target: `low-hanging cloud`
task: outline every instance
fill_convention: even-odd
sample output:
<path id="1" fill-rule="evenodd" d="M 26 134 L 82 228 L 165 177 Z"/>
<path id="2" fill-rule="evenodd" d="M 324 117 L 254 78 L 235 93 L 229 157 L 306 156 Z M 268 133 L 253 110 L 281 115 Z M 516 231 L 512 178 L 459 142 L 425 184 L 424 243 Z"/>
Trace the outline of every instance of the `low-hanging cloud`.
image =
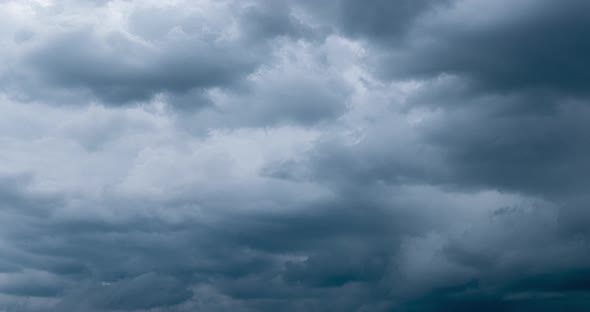
<path id="1" fill-rule="evenodd" d="M 417 311 L 584 311 L 590 307 L 588 180 L 588 50 L 586 2 L 452 0 L 446 1 L 232 1 L 5 1 L 0 4 L 0 54 L 5 60 L 0 71 L 0 311 L 115 311 Z"/>

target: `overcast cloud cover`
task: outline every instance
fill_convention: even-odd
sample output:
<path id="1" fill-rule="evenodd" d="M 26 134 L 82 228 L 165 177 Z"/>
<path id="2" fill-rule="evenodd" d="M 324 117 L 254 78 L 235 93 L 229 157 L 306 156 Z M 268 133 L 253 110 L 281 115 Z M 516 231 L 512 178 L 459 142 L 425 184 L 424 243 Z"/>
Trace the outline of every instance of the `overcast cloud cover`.
<path id="1" fill-rule="evenodd" d="M 1 0 L 0 5 L 0 312 L 22 312 L 347 311 L 440 312 L 455 311 L 590 311 L 590 1 L 582 0 L 127 0 Z"/>

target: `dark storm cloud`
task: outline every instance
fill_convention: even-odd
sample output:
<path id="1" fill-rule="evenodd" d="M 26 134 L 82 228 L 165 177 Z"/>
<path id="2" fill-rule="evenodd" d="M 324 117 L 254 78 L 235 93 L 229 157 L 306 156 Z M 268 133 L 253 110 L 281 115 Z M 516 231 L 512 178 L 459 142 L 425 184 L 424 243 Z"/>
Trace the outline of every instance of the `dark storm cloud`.
<path id="1" fill-rule="evenodd" d="M 438 185 L 450 190 L 473 192 L 490 189 L 531 195 L 549 199 L 558 207 L 554 215 L 546 217 L 545 233 L 541 232 L 545 222 L 535 217 L 547 208 L 533 208 L 534 215 L 516 214 L 517 219 L 492 220 L 516 227 L 525 220 L 535 225 L 527 229 L 523 226 L 510 235 L 527 237 L 521 245 L 463 249 L 456 245 L 462 240 L 448 242 L 447 260 L 478 272 L 462 286 L 449 278 L 433 291 L 398 307 L 400 311 L 450 311 L 539 309 L 548 311 L 561 307 L 569 311 L 583 310 L 588 303 L 588 296 L 583 284 L 587 274 L 575 266 L 587 267 L 581 263 L 572 263 L 556 268 L 546 251 L 532 250 L 538 248 L 553 249 L 560 245 L 587 244 L 588 237 L 580 226 L 588 222 L 587 214 L 581 212 L 588 202 L 577 199 L 589 185 L 587 164 L 588 150 L 586 77 L 587 49 L 585 6 L 585 2 L 569 1 L 564 3 L 528 2 L 517 6 L 504 16 L 492 16 L 484 22 L 457 14 L 451 21 L 444 19 L 445 10 L 453 10 L 453 5 L 433 14 L 431 21 L 425 19 L 401 33 L 397 27 L 359 28 L 351 32 L 354 22 L 338 25 L 344 32 L 356 37 L 361 33 L 373 44 L 378 72 L 388 79 L 424 79 L 418 96 L 408 98 L 404 105 L 409 111 L 415 107 L 433 109 L 433 118 L 415 127 L 411 135 L 399 137 L 401 128 L 386 124 L 398 121 L 381 116 L 370 127 L 362 141 L 355 145 L 329 140 L 310 153 L 311 163 L 297 164 L 288 163 L 273 169 L 271 175 L 289 179 L 317 179 L 337 185 L 366 187 L 367 183 L 388 183 L 396 185 L 423 184 Z M 513 246 L 521 262 L 538 265 L 537 272 L 519 273 L 496 266 Z M 527 282 L 538 277 L 563 285 L 582 285 L 579 290 L 567 287 L 539 290 Z M 571 252 L 557 251 L 560 257 L 572 259 L 588 257 L 586 250 L 575 247 Z M 493 233 L 504 230 L 488 228 L 478 230 L 482 233 Z M 464 27 L 458 17 L 474 23 L 473 27 Z M 490 272 L 503 272 L 500 278 L 490 278 Z M 484 3 L 466 2 L 476 8 Z M 455 2 L 455 10 L 467 3 Z M 489 237 L 481 244 L 491 244 Z"/>
<path id="2" fill-rule="evenodd" d="M 555 92 L 569 96 L 587 93 L 589 77 L 590 65 L 586 56 L 590 51 L 590 41 L 586 35 L 586 30 L 590 25 L 585 13 L 590 7 L 587 1 L 572 0 L 561 2 L 545 1 L 499 2 L 505 5 L 503 9 L 481 2 L 472 2 L 473 10 L 462 14 L 474 14 L 475 17 L 464 16 L 463 19 L 446 19 L 435 16 L 430 20 L 422 21 L 421 26 L 411 30 L 401 48 L 383 52 L 383 60 L 387 64 L 378 71 L 395 78 L 431 77 L 444 73 L 463 76 L 471 80 L 485 91 L 519 91 L 526 90 L 550 93 Z M 372 41 L 385 49 L 390 49 L 398 43 L 389 38 L 381 36 Z M 386 27 L 379 27 L 386 34 L 395 34 L 397 30 Z M 453 6 L 460 9 L 466 3 L 456 2 Z M 486 15 L 485 9 L 491 9 L 495 15 Z M 383 14 L 383 20 L 387 20 L 388 15 Z"/>
<path id="3" fill-rule="evenodd" d="M 115 282 L 96 285 L 90 287 L 82 290 L 72 298 L 61 303 L 57 308 L 60 309 L 93 309 L 105 311 L 109 311 L 113 310 L 120 311 L 147 310 L 162 306 L 173 306 L 189 299 L 191 294 L 181 282 L 174 278 L 169 276 L 160 276 L 155 273 L 146 273 L 135 277 L 119 280 Z M 81 305 L 82 302 L 86 302 L 89 306 Z"/>
<path id="4" fill-rule="evenodd" d="M 586 174 L 590 169 L 586 160 L 590 151 L 586 147 L 590 141 L 587 124 L 588 114 L 588 106 L 581 101 L 570 101 L 556 98 L 542 100 L 551 102 L 556 108 L 548 112 L 511 112 L 504 108 L 498 108 L 491 104 L 488 108 L 475 110 L 467 107 L 447 113 L 442 123 L 427 131 L 428 140 L 443 150 L 454 172 L 449 182 L 458 182 L 464 185 L 489 187 L 536 194 L 542 196 L 569 196 L 583 192 L 590 182 Z M 521 101 L 528 102 L 524 105 L 536 105 L 527 101 L 535 101 L 534 97 L 527 97 L 513 101 L 500 96 L 491 100 L 497 102 L 510 102 L 514 106 L 522 105 Z"/>
<path id="5" fill-rule="evenodd" d="M 167 52 L 151 51 L 115 33 L 102 41 L 91 31 L 82 31 L 61 35 L 38 48 L 29 57 L 28 61 L 41 78 L 52 86 L 60 88 L 87 90 L 108 104 L 119 105 L 134 101 L 146 101 L 159 92 L 185 93 L 194 88 L 198 89 L 229 84 L 252 69 L 256 64 L 254 56 L 243 53 L 237 55 L 223 47 L 217 47 L 200 41 L 171 43 Z"/>
<path id="6" fill-rule="evenodd" d="M 15 35 L 15 49 L 20 51 L 4 73 L 2 89 L 13 98 L 22 101 L 43 101 L 55 104 L 85 105 L 92 101 L 108 106 L 119 107 L 141 104 L 156 99 L 183 113 L 207 109 L 200 123 L 204 127 L 272 126 L 279 124 L 297 124 L 312 125 L 341 114 L 345 111 L 349 86 L 340 77 L 324 76 L 322 69 L 306 66 L 315 71 L 314 75 L 295 61 L 291 64 L 274 64 L 285 52 L 275 48 L 286 42 L 295 46 L 300 42 L 320 44 L 328 32 L 306 24 L 298 18 L 287 2 L 267 1 L 256 1 L 247 3 L 218 3 L 212 16 L 203 16 L 198 6 L 171 5 L 162 7 L 146 6 L 131 9 L 124 25 L 104 30 L 98 25 L 83 26 L 71 25 L 38 36 L 39 30 L 18 30 Z M 220 103 L 211 97 L 210 91 L 220 91 L 230 96 L 229 103 Z"/>
<path id="7" fill-rule="evenodd" d="M 588 203 L 590 141 L 588 79 L 587 3 L 583 1 L 370 1 L 323 1 L 179 2 L 175 5 L 145 6 L 129 0 L 52 6 L 42 2 L 10 12 L 15 16 L 32 11 L 49 28 L 0 25 L 10 64 L 1 67 L 0 161 L 0 311 L 147 311 L 170 312 L 195 311 L 585 311 L 590 305 L 590 242 Z M 118 21 L 113 28 L 79 21 L 79 16 L 90 17 L 96 9 Z M 168 103 L 166 110 L 149 103 L 152 99 Z M 87 106 L 96 100 L 103 106 Z"/>
<path id="8" fill-rule="evenodd" d="M 379 0 L 368 3 L 351 0 L 332 0 L 328 1 L 295 1 L 293 5 L 301 5 L 311 14 L 316 15 L 320 23 L 327 29 L 362 40 L 383 40 L 393 44 L 404 38 L 406 32 L 410 31 L 413 25 L 421 16 L 442 6 L 446 5 L 449 1 L 418 0 L 414 1 L 406 0 Z"/>
<path id="9" fill-rule="evenodd" d="M 367 3 L 351 0 L 338 1 L 338 11 L 337 22 L 341 25 L 343 32 L 349 35 L 363 39 L 390 40 L 395 41 L 397 37 L 402 35 L 411 29 L 413 23 L 423 14 L 428 12 L 445 3 L 445 1 L 421 0 L 414 1 L 406 0 L 398 0 L 392 1 L 380 0 Z"/>
<path id="10" fill-rule="evenodd" d="M 360 161 L 368 161 L 372 154 L 384 153 L 390 157 L 381 164 L 375 161 L 359 168 L 358 174 L 367 175 L 366 179 L 417 179 L 427 183 L 455 184 L 472 187 L 482 186 L 547 196 L 564 193 L 578 193 L 588 185 L 586 160 L 588 151 L 585 147 L 590 139 L 585 128 L 587 118 L 588 58 L 590 43 L 586 34 L 588 20 L 582 12 L 587 12 L 588 2 L 573 0 L 560 3 L 545 1 L 535 2 L 507 3 L 505 8 L 484 2 L 472 1 L 447 3 L 422 1 L 408 3 L 389 1 L 372 5 L 338 2 L 340 9 L 358 17 L 340 20 L 337 25 L 344 33 L 369 40 L 374 46 L 376 71 L 385 74 L 390 79 L 425 79 L 425 85 L 417 95 L 408 99 L 408 109 L 422 105 L 442 110 L 440 117 L 421 131 L 424 137 L 415 142 L 423 150 L 438 154 L 434 160 L 418 160 L 408 155 L 413 147 L 406 147 L 404 151 L 389 151 L 375 143 L 376 151 L 367 154 L 367 149 L 356 148 L 352 151 L 320 152 L 320 158 L 328 157 L 320 175 L 341 163 L 347 170 L 334 169 L 335 174 L 354 170 L 345 158 L 358 157 Z M 432 162 L 437 163 L 440 158 L 447 159 L 446 169 L 432 168 Z M 382 139 L 379 133 L 374 133 L 376 141 Z M 372 18 L 359 18 L 366 12 Z M 362 144 L 371 144 L 372 136 Z M 404 18 L 391 18 L 401 13 Z"/>
<path id="11" fill-rule="evenodd" d="M 247 34 L 254 40 L 265 40 L 279 36 L 306 37 L 314 37 L 315 35 L 310 27 L 304 24 L 291 14 L 291 8 L 286 1 L 272 1 L 266 0 L 261 2 L 257 5 L 246 7 L 243 12 L 241 17 L 242 21 L 240 25 Z"/>
<path id="12" fill-rule="evenodd" d="M 348 292 L 348 284 L 357 282 L 365 283 L 380 279 L 380 273 L 386 269 L 387 256 L 380 249 L 363 245 L 362 240 L 371 239 L 380 246 L 390 240 L 380 236 L 389 231 L 390 219 L 380 209 L 349 204 L 348 208 L 338 207 L 339 202 L 304 208 L 298 215 L 286 216 L 269 213 L 237 214 L 227 211 L 227 207 L 208 207 L 226 212 L 219 212 L 212 223 L 189 219 L 179 224 L 168 224 L 157 219 L 136 216 L 127 220 L 89 220 L 55 218 L 45 221 L 43 215 L 31 215 L 17 227 L 3 229 L 3 237 L 11 237 L 10 247 L 21 251 L 20 266 L 25 270 L 14 273 L 14 281 L 0 283 L 0 292 L 6 295 L 61 298 L 55 309 L 82 309 L 90 311 L 114 311 L 172 307 L 187 301 L 192 297 L 191 286 L 206 283 L 237 299 L 246 300 L 242 305 L 270 310 L 275 305 L 258 301 L 276 297 L 284 305 L 291 301 L 298 302 L 301 296 L 316 296 L 316 304 L 323 304 L 322 288 L 345 287 L 334 291 L 336 296 L 341 292 Z M 342 264 L 324 272 L 322 266 L 335 257 L 335 249 L 328 251 L 325 247 L 337 244 Z M 277 256 L 290 253 L 315 254 L 307 260 L 283 263 Z M 148 202 L 111 202 L 110 205 L 155 205 Z M 27 277 L 30 270 L 42 272 L 48 277 Z M 21 219 L 17 213 L 5 215 L 5 222 Z M 53 207 L 51 213 L 59 217 L 61 207 Z M 38 200 L 36 206 L 46 206 L 48 200 Z M 374 263 L 372 268 L 365 267 L 364 260 Z M 358 307 L 364 303 L 349 302 Z M 378 214 L 385 216 L 381 219 L 374 217 Z M 277 283 L 271 290 L 270 283 Z M 358 254 L 351 259 L 350 253 Z M 359 242 L 351 245 L 353 239 Z"/>
<path id="13" fill-rule="evenodd" d="M 185 94 L 193 89 L 200 90 L 215 86 L 229 86 L 255 68 L 259 61 L 252 50 L 239 52 L 233 48 L 199 40 L 170 42 L 166 51 L 153 50 L 132 41 L 117 33 L 110 34 L 105 38 L 100 38 L 90 30 L 61 34 L 38 47 L 27 57 L 27 62 L 40 80 L 49 87 L 60 88 L 74 92 L 88 92 L 108 105 L 122 105 L 132 102 L 149 100 L 158 93 Z M 191 103 L 198 106 L 204 103 Z"/>
<path id="14" fill-rule="evenodd" d="M 201 16 L 180 6 L 171 6 L 163 8 L 147 7 L 135 10 L 129 17 L 128 25 L 130 33 L 140 38 L 132 38 L 126 30 L 117 29 L 102 33 L 95 27 L 67 27 L 41 38 L 32 34 L 27 42 L 18 41 L 25 55 L 19 62 L 20 67 L 12 69 L 4 79 L 6 89 L 21 99 L 34 100 L 44 99 L 59 102 L 87 102 L 95 98 L 106 105 L 120 106 L 125 104 L 149 101 L 159 94 L 167 96 L 174 106 L 183 109 L 199 108 L 210 104 L 201 93 L 210 88 L 231 88 L 265 62 L 270 52 L 268 44 L 278 37 L 292 37 L 296 38 L 310 34 L 310 29 L 292 16 L 288 6 L 263 2 L 242 7 L 236 4 L 226 8 L 232 16 L 225 23 L 235 23 L 237 34 L 223 34 L 203 22 Z"/>

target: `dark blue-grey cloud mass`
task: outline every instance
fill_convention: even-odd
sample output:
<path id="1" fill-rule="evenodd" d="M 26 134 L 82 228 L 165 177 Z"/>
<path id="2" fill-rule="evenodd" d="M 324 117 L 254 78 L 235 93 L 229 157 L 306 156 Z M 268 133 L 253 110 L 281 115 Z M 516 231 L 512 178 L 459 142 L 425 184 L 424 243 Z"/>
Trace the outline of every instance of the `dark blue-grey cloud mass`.
<path id="1" fill-rule="evenodd" d="M 259 0 L 237 1 L 68 1 L 34 0 L 0 2 L 0 107 L 0 312 L 86 311 L 90 312 L 277 311 L 425 312 L 446 311 L 587 311 L 590 307 L 590 199 L 587 193 L 590 183 L 589 39 L 586 1 L 393 0 L 389 1 L 273 1 Z"/>
<path id="2" fill-rule="evenodd" d="M 586 93 L 589 72 L 587 56 L 590 46 L 584 32 L 588 27 L 588 20 L 583 12 L 587 11 L 589 4 L 585 1 L 572 0 L 559 3 L 548 1 L 524 1 L 516 2 L 500 1 L 496 4 L 485 3 L 455 2 L 451 4 L 459 16 L 446 17 L 440 9 L 423 18 L 417 26 L 409 31 L 402 43 L 371 29 L 362 30 L 372 43 L 384 49 L 379 57 L 383 62 L 377 70 L 386 76 L 398 78 L 426 78 L 443 74 L 458 75 L 470 81 L 479 92 L 538 92 L 546 96 L 555 93 L 568 97 Z M 386 12 L 376 16 L 374 20 L 389 20 Z M 378 27 L 387 34 L 394 34 L 396 30 L 386 31 L 392 27 Z M 461 12 L 463 6 L 471 8 L 465 12 Z M 351 24 L 343 23 L 344 30 Z"/>

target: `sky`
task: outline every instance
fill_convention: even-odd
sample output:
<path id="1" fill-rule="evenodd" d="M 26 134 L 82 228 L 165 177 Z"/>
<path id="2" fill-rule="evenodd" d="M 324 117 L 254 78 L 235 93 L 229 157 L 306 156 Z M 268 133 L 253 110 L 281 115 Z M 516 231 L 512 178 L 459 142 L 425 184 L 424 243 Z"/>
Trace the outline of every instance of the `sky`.
<path id="1" fill-rule="evenodd" d="M 167 312 L 334 311 L 351 312 L 590 311 L 590 86 L 590 1 L 583 0 L 65 0 L 0 0 L 0 312 Z"/>

